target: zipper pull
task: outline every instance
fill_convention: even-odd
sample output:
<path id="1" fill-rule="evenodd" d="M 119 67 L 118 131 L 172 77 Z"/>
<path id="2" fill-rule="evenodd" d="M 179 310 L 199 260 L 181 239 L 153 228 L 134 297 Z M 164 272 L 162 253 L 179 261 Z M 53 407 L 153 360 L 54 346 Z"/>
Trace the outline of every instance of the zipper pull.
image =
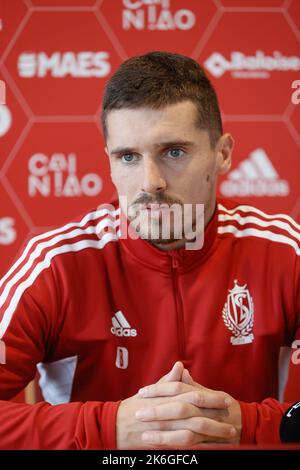
<path id="1" fill-rule="evenodd" d="M 177 269 L 179 265 L 179 263 L 177 257 L 173 256 L 171 257 L 172 259 L 172 268 Z"/>

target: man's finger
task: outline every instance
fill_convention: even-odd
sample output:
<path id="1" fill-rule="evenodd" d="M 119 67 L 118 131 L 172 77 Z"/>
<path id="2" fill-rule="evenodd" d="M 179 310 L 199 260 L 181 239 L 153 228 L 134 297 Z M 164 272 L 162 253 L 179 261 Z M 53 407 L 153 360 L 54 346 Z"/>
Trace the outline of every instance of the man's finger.
<path id="1" fill-rule="evenodd" d="M 164 421 L 159 424 L 159 428 L 148 431 L 152 433 L 159 432 L 179 431 L 186 430 L 190 431 L 198 436 L 196 443 L 207 442 L 222 442 L 227 443 L 233 439 L 237 434 L 236 429 L 232 426 L 228 424 L 217 422 L 214 420 L 207 418 L 201 418 L 195 417 L 190 419 L 182 420 Z M 189 445 L 195 444 L 195 442 L 190 442 Z"/>
<path id="2" fill-rule="evenodd" d="M 154 421 L 171 420 L 175 420 L 184 419 L 192 417 L 197 416 L 198 411 L 197 407 L 189 403 L 176 401 L 170 402 L 151 407 L 152 408 L 143 408 L 136 411 L 135 415 L 138 420 L 143 421 Z"/>
<path id="3" fill-rule="evenodd" d="M 197 407 L 198 411 L 200 408 L 202 416 L 205 409 L 212 415 L 212 417 L 217 416 L 222 417 L 228 416 L 228 409 L 224 405 L 224 401 L 227 397 L 225 393 L 221 392 L 214 392 L 203 389 L 194 389 L 193 391 L 184 393 L 170 398 L 171 400 L 189 403 Z"/>
<path id="4" fill-rule="evenodd" d="M 138 395 L 143 398 L 164 397 L 173 397 L 191 392 L 193 392 L 193 395 L 189 395 L 186 400 L 190 401 L 192 397 L 192 403 L 199 407 L 220 409 L 227 408 L 232 404 L 232 399 L 224 392 L 213 391 L 208 389 L 195 387 L 191 385 L 180 382 L 167 382 L 165 383 L 158 383 L 143 388 L 139 390 Z"/>
<path id="5" fill-rule="evenodd" d="M 148 431 L 143 433 L 141 437 L 144 444 L 151 445 L 159 446 L 176 447 L 181 446 L 181 447 L 194 445 L 199 442 L 199 436 L 191 431 L 189 430 L 178 430 L 176 431 Z"/>
<path id="6" fill-rule="evenodd" d="M 182 401 L 176 400 L 167 403 L 161 404 L 148 408 L 142 408 L 136 411 L 135 416 L 139 421 L 150 422 L 148 421 L 179 420 L 195 417 L 206 417 L 214 419 L 218 421 L 222 421 L 226 418 L 225 413 L 226 415 L 227 410 L 222 409 L 222 410 L 200 408 L 192 403 L 192 399 L 189 401 Z M 221 412 L 224 412 L 222 417 Z"/>
<path id="7" fill-rule="evenodd" d="M 188 384 L 185 384 L 179 381 L 168 381 L 166 382 L 158 382 L 154 384 L 141 388 L 138 392 L 138 396 L 150 398 L 154 397 L 173 396 L 190 391 L 194 389 L 194 387 Z"/>
<path id="8" fill-rule="evenodd" d="M 177 361 L 173 366 L 173 367 L 170 372 L 169 372 L 158 381 L 158 383 L 161 383 L 173 381 L 181 381 L 182 375 L 184 369 L 184 365 L 179 361 Z"/>
<path id="9" fill-rule="evenodd" d="M 201 385 L 195 382 L 187 369 L 183 369 L 185 370 L 183 371 L 181 381 L 184 383 L 195 386 L 199 388 L 206 388 Z"/>
<path id="10" fill-rule="evenodd" d="M 152 429 L 161 431 L 189 429 L 195 433 L 201 435 L 201 440 L 205 441 L 212 440 L 217 441 L 222 440 L 223 442 L 231 440 L 237 435 L 236 429 L 231 425 L 226 423 L 222 423 L 209 418 L 203 417 L 194 417 L 184 420 L 177 420 L 160 422 L 160 427 L 157 429 Z"/>

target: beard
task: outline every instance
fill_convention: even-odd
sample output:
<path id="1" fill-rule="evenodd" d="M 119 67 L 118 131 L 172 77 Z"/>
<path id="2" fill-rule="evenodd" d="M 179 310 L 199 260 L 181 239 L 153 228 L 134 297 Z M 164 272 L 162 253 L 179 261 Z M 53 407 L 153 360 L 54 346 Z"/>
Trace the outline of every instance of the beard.
<path id="1" fill-rule="evenodd" d="M 153 205 L 152 207 L 140 210 L 135 218 L 132 219 L 132 226 L 141 238 L 154 242 L 162 244 L 168 244 L 176 240 L 182 239 L 183 236 L 181 228 L 183 226 L 182 222 L 182 213 L 181 206 L 177 209 L 178 215 L 174 215 L 174 205 L 170 206 Z M 178 223 L 178 216 L 180 220 Z"/>
<path id="2" fill-rule="evenodd" d="M 147 240 L 152 243 L 162 245 L 169 245 L 175 242 L 186 238 L 186 233 L 192 231 L 196 220 L 194 205 L 190 204 L 184 204 L 179 200 L 171 197 L 165 194 L 158 194 L 155 197 L 145 194 L 136 199 L 128 208 L 128 220 L 140 238 Z"/>

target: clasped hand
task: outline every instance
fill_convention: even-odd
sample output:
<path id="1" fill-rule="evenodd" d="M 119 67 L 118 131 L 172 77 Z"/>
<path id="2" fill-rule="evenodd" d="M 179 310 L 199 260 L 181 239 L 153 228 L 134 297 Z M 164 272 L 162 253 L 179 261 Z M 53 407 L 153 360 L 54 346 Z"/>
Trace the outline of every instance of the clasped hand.
<path id="1" fill-rule="evenodd" d="M 206 443 L 239 443 L 241 431 L 241 413 L 239 403 L 225 392 L 212 390 L 204 387 L 194 381 L 181 362 L 176 362 L 169 373 L 160 379 L 157 383 L 140 389 L 137 394 L 121 402 L 117 416 L 117 445 L 118 449 L 131 448 L 196 448 Z"/>

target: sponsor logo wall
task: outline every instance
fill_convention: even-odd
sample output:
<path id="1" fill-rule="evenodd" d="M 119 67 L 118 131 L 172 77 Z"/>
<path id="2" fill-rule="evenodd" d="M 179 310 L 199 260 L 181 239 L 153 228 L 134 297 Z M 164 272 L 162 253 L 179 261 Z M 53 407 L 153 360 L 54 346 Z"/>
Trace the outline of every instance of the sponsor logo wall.
<path id="1" fill-rule="evenodd" d="M 102 93 L 106 81 L 122 61 L 132 55 L 159 49 L 175 51 L 189 55 L 203 64 L 219 95 L 225 130 L 233 133 L 236 141 L 233 164 L 229 173 L 220 178 L 218 192 L 220 196 L 231 197 L 274 213 L 283 212 L 290 214 L 300 223 L 300 1 L 294 0 L 0 0 L 0 79 L 6 82 L 6 105 L 0 105 L 0 277 L 4 274 L 23 245 L 31 235 L 65 222 L 104 202 L 108 202 L 115 192 L 109 176 L 109 169 L 100 124 L 100 112 Z"/>

